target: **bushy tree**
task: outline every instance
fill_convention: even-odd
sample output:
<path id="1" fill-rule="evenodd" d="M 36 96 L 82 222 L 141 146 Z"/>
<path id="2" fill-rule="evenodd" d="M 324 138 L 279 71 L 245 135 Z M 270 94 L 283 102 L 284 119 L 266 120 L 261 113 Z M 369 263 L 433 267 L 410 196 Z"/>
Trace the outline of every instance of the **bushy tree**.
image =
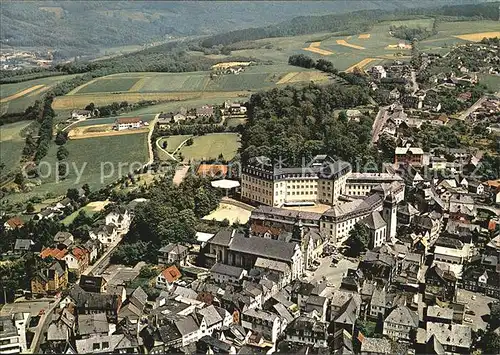
<path id="1" fill-rule="evenodd" d="M 346 251 L 346 255 L 357 257 L 363 252 L 367 250 L 369 246 L 370 240 L 370 234 L 369 230 L 364 224 L 356 223 L 353 229 L 349 232 L 349 236 L 345 243 L 347 247 Z"/>

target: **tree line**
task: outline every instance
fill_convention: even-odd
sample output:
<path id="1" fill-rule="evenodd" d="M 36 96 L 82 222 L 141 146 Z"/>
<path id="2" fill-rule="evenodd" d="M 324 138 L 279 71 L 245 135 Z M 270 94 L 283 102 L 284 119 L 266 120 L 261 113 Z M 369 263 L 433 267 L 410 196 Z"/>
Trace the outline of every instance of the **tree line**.
<path id="1" fill-rule="evenodd" d="M 374 10 L 364 10 L 343 14 L 338 14 L 319 16 L 302 16 L 271 26 L 238 30 L 212 36 L 201 41 L 202 46 L 208 48 L 219 45 L 226 46 L 237 42 L 287 36 L 292 36 L 322 32 L 339 32 L 339 35 L 349 35 L 368 31 L 376 23 L 393 20 L 406 20 L 427 17 L 439 17 L 444 20 L 471 19 L 483 19 L 498 20 L 498 3 L 483 3 L 481 4 L 443 6 L 439 8 L 403 8 L 392 11 Z"/>

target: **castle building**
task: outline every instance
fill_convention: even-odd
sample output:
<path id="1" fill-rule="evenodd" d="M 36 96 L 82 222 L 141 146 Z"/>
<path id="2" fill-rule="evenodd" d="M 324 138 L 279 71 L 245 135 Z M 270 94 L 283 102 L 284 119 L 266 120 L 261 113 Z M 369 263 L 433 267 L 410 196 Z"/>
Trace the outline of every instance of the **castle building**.
<path id="1" fill-rule="evenodd" d="M 351 172 L 351 167 L 349 163 L 340 160 L 336 161 L 326 155 L 318 155 L 308 164 L 301 167 L 282 167 L 273 165 L 269 159 L 265 157 L 252 158 L 242 169 L 241 195 L 242 199 L 251 202 L 271 206 L 282 206 L 288 204 L 298 204 L 306 202 L 319 202 L 327 204 L 332 204 L 336 202 L 340 195 L 344 193 L 347 178 Z"/>

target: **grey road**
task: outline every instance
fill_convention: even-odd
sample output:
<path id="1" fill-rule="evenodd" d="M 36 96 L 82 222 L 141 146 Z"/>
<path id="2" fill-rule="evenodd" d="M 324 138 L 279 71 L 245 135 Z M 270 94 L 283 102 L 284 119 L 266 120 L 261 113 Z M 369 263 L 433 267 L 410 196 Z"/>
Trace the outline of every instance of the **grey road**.
<path id="1" fill-rule="evenodd" d="M 372 136 L 371 145 L 375 144 L 378 140 L 380 133 L 387 121 L 389 115 L 387 113 L 389 106 L 385 106 L 387 107 L 381 107 L 378 112 L 373 124 L 372 129 Z"/>

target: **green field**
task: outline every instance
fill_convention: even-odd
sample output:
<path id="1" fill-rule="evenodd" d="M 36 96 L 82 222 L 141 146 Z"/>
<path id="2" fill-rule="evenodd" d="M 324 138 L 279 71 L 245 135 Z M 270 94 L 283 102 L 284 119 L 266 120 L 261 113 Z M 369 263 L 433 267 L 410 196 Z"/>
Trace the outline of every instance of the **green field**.
<path id="1" fill-rule="evenodd" d="M 25 143 L 24 142 L 24 138 L 20 135 L 21 131 L 32 123 L 31 121 L 22 121 L 14 123 L 0 126 L 0 162 L 6 166 L 0 171 L 0 175 L 2 176 L 17 168 L 20 160 Z"/>
<path id="2" fill-rule="evenodd" d="M 163 147 L 163 142 L 165 141 L 167 142 L 167 146 L 166 151 L 170 153 L 172 153 L 178 148 L 181 143 L 190 137 L 192 136 L 190 135 L 173 135 L 175 136 L 164 137 L 160 139 L 159 143 L 160 147 Z"/>
<path id="3" fill-rule="evenodd" d="M 38 85 L 42 85 L 44 86 L 6 102 L 0 102 L 0 114 L 20 112 L 24 111 L 29 106 L 33 104 L 38 99 L 51 87 L 62 81 L 68 80 L 77 75 L 66 75 L 64 76 L 55 76 L 27 81 L 18 83 L 6 84 L 0 85 L 0 99 L 4 99 L 28 89 L 32 88 Z"/>
<path id="4" fill-rule="evenodd" d="M 126 91 L 130 90 L 135 83 L 141 79 L 137 78 L 120 78 L 108 77 L 110 78 L 100 79 L 85 86 L 78 90 L 78 93 L 84 93 L 107 92 L 111 92 Z"/>
<path id="5" fill-rule="evenodd" d="M 230 160 L 235 156 L 240 145 L 240 139 L 238 134 L 232 133 L 216 133 L 193 137 L 193 143 L 190 147 L 185 145 L 179 150 L 185 160 L 189 160 L 193 159 L 197 160 L 216 159 L 222 153 L 225 160 Z"/>
<path id="6" fill-rule="evenodd" d="M 493 91 L 491 92 L 496 92 L 500 91 L 500 76 L 495 75 L 491 74 L 481 74 L 479 75 L 478 75 L 480 82 L 481 83 L 487 86 L 488 90 Z"/>
<path id="7" fill-rule="evenodd" d="M 73 140 L 69 140 L 65 145 L 69 152 L 67 162 L 69 163 L 68 176 L 64 181 L 56 181 L 56 154 L 58 146 L 54 144 L 50 147 L 49 152 L 40 165 L 40 172 L 46 176 L 42 180 L 42 185 L 34 187 L 30 193 L 14 195 L 13 198 L 20 199 L 38 195 L 44 195 L 49 192 L 58 195 L 64 194 L 68 188 L 80 187 L 87 182 L 92 189 L 96 189 L 117 179 L 128 172 L 132 162 L 137 169 L 148 160 L 147 133 L 143 134 L 134 134 L 111 137 L 103 137 Z M 77 170 L 82 173 L 79 181 Z M 101 167 L 104 174 L 101 182 Z M 122 165 L 120 174 L 120 163 Z"/>

